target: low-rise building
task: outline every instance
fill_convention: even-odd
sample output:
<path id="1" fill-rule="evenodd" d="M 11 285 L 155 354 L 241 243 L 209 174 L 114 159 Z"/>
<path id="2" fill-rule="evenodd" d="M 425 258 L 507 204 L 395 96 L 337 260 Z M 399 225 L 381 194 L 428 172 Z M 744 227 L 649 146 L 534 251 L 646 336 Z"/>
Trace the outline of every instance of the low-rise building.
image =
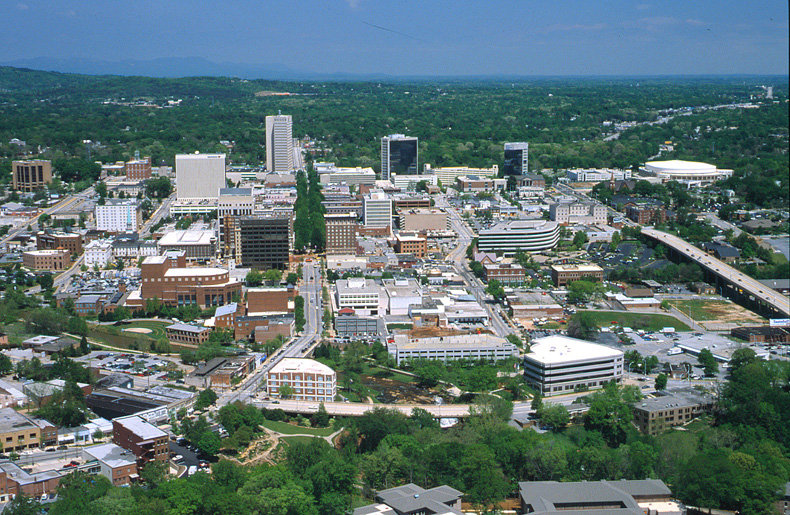
<path id="1" fill-rule="evenodd" d="M 602 204 L 593 202 L 565 201 L 550 204 L 550 219 L 563 225 L 576 224 L 606 224 L 607 220 L 607 208 Z"/>
<path id="2" fill-rule="evenodd" d="M 38 499 L 47 498 L 51 499 L 55 496 L 62 474 L 54 469 L 35 473 L 28 472 L 15 463 L 8 461 L 0 461 L 0 503 L 4 503 L 13 499 L 18 495 L 23 495 L 29 498 Z"/>
<path id="3" fill-rule="evenodd" d="M 247 289 L 247 314 L 273 313 L 285 313 L 294 311 L 294 299 L 298 292 L 295 287 L 259 287 Z"/>
<path id="4" fill-rule="evenodd" d="M 590 513 L 612 515 L 680 515 L 686 511 L 680 504 L 672 501 L 670 489 L 661 480 L 645 479 L 646 480 L 592 481 L 570 482 L 544 481 L 519 482 L 519 493 L 521 504 L 520 514 L 551 515 L 558 513 Z M 664 509 L 656 509 L 659 502 Z"/>
<path id="5" fill-rule="evenodd" d="M 410 305 L 419 305 L 422 301 L 422 292 L 420 287 L 416 280 L 412 279 L 388 279 L 383 281 L 384 291 L 386 292 L 388 301 L 387 310 L 390 315 L 408 315 Z"/>
<path id="6" fill-rule="evenodd" d="M 267 394 L 271 397 L 280 397 L 282 386 L 288 386 L 291 391 L 290 398 L 301 400 L 330 402 L 334 400 L 337 390 L 335 370 L 315 360 L 300 358 L 285 358 L 267 372 Z"/>
<path id="7" fill-rule="evenodd" d="M 345 308 L 340 310 L 334 319 L 335 325 L 335 330 L 338 337 L 351 339 L 360 338 L 369 338 L 379 336 L 379 318 L 371 316 L 360 316 L 355 314 L 353 309 Z"/>
<path id="8" fill-rule="evenodd" d="M 106 443 L 82 448 L 82 457 L 87 462 L 96 461 L 99 466 L 99 473 L 109 479 L 114 486 L 128 486 L 139 478 L 137 462 L 136 456 L 132 453 L 113 443 Z"/>
<path id="9" fill-rule="evenodd" d="M 731 330 L 731 335 L 741 339 L 746 340 L 750 343 L 785 344 L 790 344 L 790 327 L 754 326 L 748 326 L 735 328 Z"/>
<path id="10" fill-rule="evenodd" d="M 535 388 L 544 396 L 558 395 L 575 391 L 600 388 L 610 381 L 620 382 L 623 376 L 624 356 L 622 351 L 583 340 L 557 335 L 553 335 L 532 340 L 530 351 L 524 358 L 524 372 L 526 382 Z"/>
<path id="11" fill-rule="evenodd" d="M 582 280 L 602 281 L 604 276 L 603 269 L 597 265 L 588 264 L 586 265 L 551 265 L 551 274 L 552 280 L 556 286 L 564 286 L 571 282 Z"/>
<path id="12" fill-rule="evenodd" d="M 399 223 L 399 227 L 401 231 L 436 232 L 444 232 L 450 230 L 450 219 L 448 214 L 445 210 L 437 208 L 416 208 L 414 209 L 402 210 L 398 213 Z"/>
<path id="13" fill-rule="evenodd" d="M 479 231 L 478 240 L 478 249 L 483 252 L 501 252 L 506 255 L 512 255 L 519 251 L 528 252 L 537 252 L 554 248 L 559 240 L 559 226 L 557 222 L 541 220 L 514 220 L 496 224 L 490 228 Z"/>
<path id="14" fill-rule="evenodd" d="M 213 230 L 177 230 L 168 232 L 160 238 L 158 242 L 159 252 L 164 253 L 169 250 L 184 250 L 186 261 L 199 262 L 204 262 L 210 260 L 216 256 L 217 248 L 217 239 Z"/>
<path id="15" fill-rule="evenodd" d="M 685 389 L 668 392 L 658 392 L 657 397 L 643 399 L 633 406 L 634 423 L 644 434 L 655 435 L 667 429 L 685 424 L 698 416 L 712 411 L 716 402 L 715 395 L 691 389 Z"/>
<path id="16" fill-rule="evenodd" d="M 503 338 L 490 334 L 468 334 L 419 338 L 413 338 L 405 334 L 396 334 L 392 342 L 387 344 L 389 353 L 395 358 L 398 365 L 409 360 L 421 359 L 438 360 L 444 362 L 465 359 L 497 361 L 518 355 L 517 347 Z"/>
<path id="17" fill-rule="evenodd" d="M 79 254 L 83 252 L 82 239 L 82 235 L 78 233 L 70 233 L 47 230 L 45 231 L 39 231 L 36 235 L 36 246 L 37 250 L 65 249 L 74 254 Z"/>
<path id="18" fill-rule="evenodd" d="M 506 296 L 507 304 L 511 309 L 513 314 L 513 318 L 520 319 L 532 319 L 546 317 L 554 317 L 563 315 L 563 307 L 547 294 L 517 292 Z"/>
<path id="19" fill-rule="evenodd" d="M 667 222 L 667 212 L 663 204 L 659 201 L 651 199 L 642 199 L 629 202 L 624 206 L 627 218 L 641 225 L 658 224 Z"/>
<path id="20" fill-rule="evenodd" d="M 163 431 L 139 416 L 134 415 L 126 417 L 113 418 L 113 443 L 133 453 L 137 460 L 137 464 L 141 467 L 152 461 L 167 462 L 169 455 L 167 434 Z"/>
<path id="21" fill-rule="evenodd" d="M 415 235 L 409 235 L 400 233 L 396 236 L 395 251 L 400 254 L 403 253 L 411 254 L 416 258 L 421 259 L 425 257 L 427 253 L 427 240 L 423 237 Z"/>
<path id="22" fill-rule="evenodd" d="M 350 308 L 363 315 L 375 315 L 379 314 L 380 308 L 380 302 L 381 288 L 372 281 L 364 278 L 338 279 L 335 284 L 336 290 L 336 301 L 338 309 L 346 308 Z"/>
<path id="23" fill-rule="evenodd" d="M 446 515 L 462 515 L 461 499 L 463 494 L 459 491 L 445 485 L 440 486 L 429 489 L 425 489 L 412 483 L 377 492 L 375 496 L 376 503 L 354 509 L 353 515 L 425 515 L 429 514 Z"/>
<path id="24" fill-rule="evenodd" d="M 519 263 L 488 263 L 483 266 L 484 276 L 486 281 L 496 280 L 502 283 L 507 284 L 522 283 L 526 280 L 525 269 Z"/>
<path id="25" fill-rule="evenodd" d="M 235 318 L 234 325 L 234 339 L 238 340 L 251 338 L 258 343 L 262 343 L 279 337 L 288 338 L 293 334 L 294 328 L 294 319 L 293 315 L 285 313 L 260 313 L 256 314 L 240 315 Z"/>
<path id="26" fill-rule="evenodd" d="M 222 391 L 230 389 L 237 382 L 244 378 L 256 368 L 256 361 L 254 356 L 250 355 L 244 355 L 242 356 L 213 358 L 199 367 L 188 376 L 186 382 L 191 385 Z"/>
<path id="27" fill-rule="evenodd" d="M 181 323 L 174 323 L 165 328 L 168 340 L 175 343 L 179 343 L 191 345 L 199 345 L 205 343 L 209 338 L 212 331 L 210 328 Z"/>
<path id="28" fill-rule="evenodd" d="M 706 242 L 702 245 L 704 250 L 718 259 L 727 263 L 731 263 L 740 258 L 740 251 L 734 246 L 724 243 L 716 241 Z"/>
<path id="29" fill-rule="evenodd" d="M 95 266 L 102 268 L 106 267 L 113 259 L 113 250 L 112 243 L 107 240 L 93 240 L 84 247 L 84 256 L 83 261 L 85 265 L 91 268 Z"/>
<path id="30" fill-rule="evenodd" d="M 43 250 L 27 251 L 22 253 L 22 258 L 23 266 L 30 269 L 58 271 L 67 269 L 72 265 L 71 252 L 65 249 L 52 249 L 50 250 Z"/>
<path id="31" fill-rule="evenodd" d="M 456 183 L 458 184 L 460 191 L 465 193 L 488 192 L 492 192 L 498 189 L 504 189 L 506 183 L 505 179 L 492 178 L 473 175 L 464 175 L 456 178 Z"/>
<path id="32" fill-rule="evenodd" d="M 36 448 L 48 444 L 57 442 L 57 428 L 45 420 L 31 417 L 18 412 L 12 408 L 0 408 L 0 441 L 2 445 L 3 453 L 7 453 Z"/>

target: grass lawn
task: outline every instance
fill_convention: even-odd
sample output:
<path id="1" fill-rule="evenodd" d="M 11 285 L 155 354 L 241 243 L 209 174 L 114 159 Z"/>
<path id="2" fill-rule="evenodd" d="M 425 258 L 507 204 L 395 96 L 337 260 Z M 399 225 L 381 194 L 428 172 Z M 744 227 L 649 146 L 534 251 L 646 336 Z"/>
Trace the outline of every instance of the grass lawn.
<path id="1" fill-rule="evenodd" d="M 151 330 L 153 332 L 144 335 L 156 339 L 165 336 L 165 328 L 172 323 L 171 322 L 157 321 L 136 321 L 129 324 L 124 324 L 117 327 L 121 329 L 123 334 L 130 334 L 136 336 L 144 333 L 137 333 L 126 330 L 129 329 L 138 328 Z"/>
<path id="2" fill-rule="evenodd" d="M 9 343 L 11 346 L 20 345 L 25 340 L 36 335 L 25 332 L 25 322 L 15 322 L 4 326 L 4 332 L 9 336 Z"/>
<path id="3" fill-rule="evenodd" d="M 93 325 L 90 324 L 88 338 L 113 347 L 128 348 L 134 349 L 136 346 L 138 350 L 146 350 L 154 340 L 147 334 L 129 332 L 121 331 L 121 327 Z"/>
<path id="4" fill-rule="evenodd" d="M 287 445 L 298 442 L 305 443 L 310 443 L 315 437 L 303 436 L 289 436 L 291 437 L 282 436 L 280 440 L 281 444 Z"/>
<path id="5" fill-rule="evenodd" d="M 723 308 L 730 305 L 728 302 L 719 300 L 706 300 L 694 299 L 692 300 L 671 300 L 670 303 L 682 312 L 688 315 L 694 320 L 701 321 L 714 320 L 718 318 L 718 312 Z"/>
<path id="6" fill-rule="evenodd" d="M 286 435 L 293 435 L 300 434 L 320 436 L 329 436 L 336 430 L 332 427 L 322 428 L 313 428 L 298 426 L 280 421 L 275 421 L 265 420 L 261 425 L 273 431 Z"/>
<path id="7" fill-rule="evenodd" d="M 651 313 L 642 313 L 611 311 L 578 311 L 586 313 L 591 316 L 599 327 L 608 327 L 612 326 L 614 322 L 623 327 L 630 327 L 633 329 L 640 329 L 651 332 L 660 330 L 665 327 L 674 327 L 677 332 L 686 332 L 691 330 L 686 324 L 671 316 L 663 314 Z"/>

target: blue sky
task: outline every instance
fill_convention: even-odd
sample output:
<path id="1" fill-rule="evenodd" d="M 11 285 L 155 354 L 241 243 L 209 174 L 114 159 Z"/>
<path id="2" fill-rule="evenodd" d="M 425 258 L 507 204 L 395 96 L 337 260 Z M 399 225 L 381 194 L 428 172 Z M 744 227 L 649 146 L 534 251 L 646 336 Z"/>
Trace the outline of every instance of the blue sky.
<path id="1" fill-rule="evenodd" d="M 0 63 L 37 57 L 113 61 L 196 56 L 216 62 L 285 66 L 291 69 L 321 73 L 416 75 L 497 75 L 788 74 L 788 1 L 605 1 L 420 1 L 327 0 L 303 1 L 103 0 L 3 0 L 0 4 L 4 26 L 0 33 Z"/>

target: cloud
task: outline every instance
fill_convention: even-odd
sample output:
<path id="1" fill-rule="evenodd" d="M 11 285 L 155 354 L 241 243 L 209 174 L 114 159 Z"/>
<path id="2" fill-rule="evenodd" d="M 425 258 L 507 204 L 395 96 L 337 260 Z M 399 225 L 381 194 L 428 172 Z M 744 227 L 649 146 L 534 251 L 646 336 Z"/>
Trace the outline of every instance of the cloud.
<path id="1" fill-rule="evenodd" d="M 593 31 L 604 30 L 608 26 L 603 23 L 597 23 L 595 24 L 556 24 L 545 27 L 534 32 L 544 34 L 554 32 L 570 32 Z"/>
<path id="2" fill-rule="evenodd" d="M 22 3 L 18 3 L 16 7 L 20 10 L 28 10 L 29 8 L 30 7 L 26 4 Z"/>
<path id="3" fill-rule="evenodd" d="M 690 25 L 699 26 L 707 25 L 707 23 L 703 22 L 704 21 L 689 18 L 685 20 L 685 24 L 686 23 Z"/>

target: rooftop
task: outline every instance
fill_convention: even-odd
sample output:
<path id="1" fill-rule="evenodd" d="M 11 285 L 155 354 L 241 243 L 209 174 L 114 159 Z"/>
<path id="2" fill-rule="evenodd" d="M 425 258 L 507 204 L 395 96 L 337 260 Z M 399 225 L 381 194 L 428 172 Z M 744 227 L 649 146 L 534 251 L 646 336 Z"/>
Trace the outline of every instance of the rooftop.
<path id="1" fill-rule="evenodd" d="M 11 408 L 0 408 L 0 433 L 4 433 L 14 431 L 25 428 L 36 427 L 28 418 Z"/>
<path id="2" fill-rule="evenodd" d="M 138 416 L 132 416 L 115 418 L 113 421 L 124 427 L 139 437 L 145 440 L 156 438 L 167 437 L 168 434 Z"/>
<path id="3" fill-rule="evenodd" d="M 160 238 L 159 245 L 210 245 L 212 240 L 216 241 L 215 233 L 211 230 L 175 230 L 167 233 Z"/>
<path id="4" fill-rule="evenodd" d="M 83 448 L 83 452 L 98 460 L 103 462 L 111 468 L 115 468 L 123 466 L 132 465 L 136 463 L 136 456 L 132 453 L 112 443 L 107 443 Z"/>
<path id="5" fill-rule="evenodd" d="M 283 358 L 280 362 L 271 369 L 269 373 L 281 373 L 294 372 L 307 373 L 322 374 L 326 375 L 335 373 L 333 369 L 315 360 L 302 358 Z"/>
<path id="6" fill-rule="evenodd" d="M 623 356 L 623 352 L 606 346 L 574 338 L 557 335 L 552 335 L 533 340 L 526 358 L 545 364 L 558 364 L 600 358 L 614 358 Z"/>
<path id="7" fill-rule="evenodd" d="M 175 323 L 165 327 L 169 330 L 183 331 L 195 333 L 202 333 L 210 330 L 209 328 L 181 323 Z"/>
<path id="8" fill-rule="evenodd" d="M 714 395 L 706 392 L 702 392 L 692 389 L 684 389 L 682 390 L 674 390 L 670 393 L 658 394 L 660 396 L 653 398 L 646 398 L 634 405 L 635 409 L 648 412 L 661 411 L 671 408 L 678 407 L 691 407 L 715 402 Z"/>
<path id="9" fill-rule="evenodd" d="M 591 264 L 575 264 L 571 265 L 551 265 L 552 270 L 559 272 L 602 272 L 603 270 L 600 266 Z"/>

